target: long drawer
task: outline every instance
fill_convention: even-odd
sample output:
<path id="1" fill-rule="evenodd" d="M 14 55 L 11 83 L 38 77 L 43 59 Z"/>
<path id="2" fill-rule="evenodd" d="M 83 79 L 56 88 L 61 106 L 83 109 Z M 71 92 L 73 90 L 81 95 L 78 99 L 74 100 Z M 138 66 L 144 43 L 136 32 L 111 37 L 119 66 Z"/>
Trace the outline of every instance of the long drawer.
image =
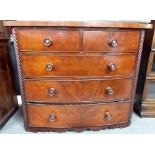
<path id="1" fill-rule="evenodd" d="M 42 127 L 59 128 L 63 128 L 82 127 L 86 127 L 101 126 L 112 125 L 120 123 L 126 123 L 129 121 L 129 117 L 130 103 L 126 102 L 128 103 L 117 103 L 105 104 L 101 104 L 75 105 L 39 105 L 29 104 L 27 105 L 27 109 L 28 125 L 32 127 Z"/>
<path id="2" fill-rule="evenodd" d="M 25 80 L 24 82 L 25 94 L 25 98 L 27 101 L 31 101 L 35 102 L 39 101 L 57 103 L 69 103 L 93 101 L 113 100 L 122 99 L 129 99 L 131 94 L 132 86 L 132 80 L 131 78 L 127 78 L 125 79 L 112 79 L 112 80 L 94 79 L 73 80 L 66 79 L 66 80 L 51 79 L 49 81 L 48 79 L 42 80 Z"/>
<path id="3" fill-rule="evenodd" d="M 22 71 L 23 75 L 28 77 L 29 76 L 102 76 L 123 75 L 129 75 L 134 74 L 134 71 L 136 59 L 136 55 L 130 55 L 126 54 L 122 55 L 78 55 L 59 55 L 55 56 L 51 55 L 27 55 L 27 54 L 21 56 L 22 66 Z"/>

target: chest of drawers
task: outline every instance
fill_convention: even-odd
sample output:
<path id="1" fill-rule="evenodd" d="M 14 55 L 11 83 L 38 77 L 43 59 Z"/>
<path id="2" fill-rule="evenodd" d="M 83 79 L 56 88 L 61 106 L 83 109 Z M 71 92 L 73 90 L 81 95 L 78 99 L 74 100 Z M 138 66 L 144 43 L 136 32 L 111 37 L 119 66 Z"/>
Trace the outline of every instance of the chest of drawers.
<path id="1" fill-rule="evenodd" d="M 17 57 L 20 85 L 23 104 L 24 117 L 26 130 L 31 131 L 59 131 L 74 130 L 79 131 L 87 129 L 96 130 L 107 128 L 124 127 L 129 125 L 130 121 L 134 98 L 135 93 L 135 89 L 143 44 L 144 34 L 144 29 L 152 27 L 148 24 L 127 23 L 115 22 L 101 22 L 6 22 L 6 26 L 13 26 L 14 45 L 16 49 L 16 55 Z"/>

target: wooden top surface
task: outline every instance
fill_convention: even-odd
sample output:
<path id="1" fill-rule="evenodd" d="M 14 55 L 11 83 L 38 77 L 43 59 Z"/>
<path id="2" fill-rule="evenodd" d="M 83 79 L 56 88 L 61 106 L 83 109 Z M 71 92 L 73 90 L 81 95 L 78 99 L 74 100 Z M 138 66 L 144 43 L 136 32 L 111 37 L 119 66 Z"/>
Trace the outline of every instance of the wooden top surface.
<path id="1" fill-rule="evenodd" d="M 105 27 L 126 28 L 135 28 L 150 29 L 154 26 L 151 24 L 141 22 L 137 22 L 131 21 L 133 22 L 127 21 L 3 21 L 4 26 L 55 26 L 62 27 L 60 26 L 66 27 L 64 26 L 71 27 Z"/>

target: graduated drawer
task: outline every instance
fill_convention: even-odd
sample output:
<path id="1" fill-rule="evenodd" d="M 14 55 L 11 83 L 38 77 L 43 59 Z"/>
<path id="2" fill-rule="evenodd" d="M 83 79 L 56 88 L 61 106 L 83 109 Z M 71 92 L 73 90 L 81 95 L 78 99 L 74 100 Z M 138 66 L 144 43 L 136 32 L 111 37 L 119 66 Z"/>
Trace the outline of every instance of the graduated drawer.
<path id="1" fill-rule="evenodd" d="M 122 123 L 126 123 L 129 121 L 130 103 L 112 103 L 110 104 L 98 104 L 78 105 L 39 105 L 29 104 L 28 103 L 27 108 L 28 126 L 33 127 L 43 127 L 58 128 L 62 128 L 83 127 L 103 126 Z"/>
<path id="2" fill-rule="evenodd" d="M 24 82 L 25 94 L 25 99 L 28 101 L 38 102 L 38 101 L 58 103 L 69 103 L 93 101 L 113 100 L 124 99 L 129 99 L 131 94 L 132 86 L 132 80 L 131 78 L 128 78 L 124 79 L 114 79 L 110 80 L 106 79 L 105 80 L 101 79 L 93 79 L 73 80 L 68 80 L 70 79 L 64 80 L 53 79 L 49 80 L 25 80 Z"/>
<path id="3" fill-rule="evenodd" d="M 31 55 L 25 55 L 21 56 L 22 64 L 22 72 L 25 77 L 29 77 L 44 76 L 44 77 L 49 76 L 102 76 L 123 75 L 127 75 L 134 74 L 134 71 L 136 59 L 136 55 L 127 55 L 123 54 L 125 55 L 97 55 L 93 56 L 87 55 L 76 56 L 72 55 L 61 55 L 57 56 L 47 55 L 35 55 L 37 56 Z"/>
<path id="4" fill-rule="evenodd" d="M 114 30 L 107 29 L 109 30 L 101 31 L 84 31 L 83 34 L 83 50 L 92 52 L 97 51 L 104 52 L 102 51 L 120 52 L 134 52 L 138 51 L 140 38 L 140 31 L 138 30 L 116 30 L 112 29 Z"/>
<path id="5" fill-rule="evenodd" d="M 47 29 L 18 29 L 17 27 L 16 32 L 17 37 L 19 48 L 20 46 L 20 50 L 28 50 L 47 51 L 74 51 L 72 52 L 79 50 L 79 31 L 73 30 L 65 30 Z"/>

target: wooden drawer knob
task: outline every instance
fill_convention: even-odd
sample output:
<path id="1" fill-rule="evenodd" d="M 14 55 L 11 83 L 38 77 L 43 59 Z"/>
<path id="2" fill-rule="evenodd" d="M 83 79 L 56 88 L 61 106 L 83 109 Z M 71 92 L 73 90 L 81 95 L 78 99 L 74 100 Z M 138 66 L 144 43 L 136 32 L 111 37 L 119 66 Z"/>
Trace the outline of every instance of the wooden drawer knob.
<path id="1" fill-rule="evenodd" d="M 118 44 L 117 40 L 113 39 L 109 42 L 109 45 L 112 47 L 116 47 Z"/>
<path id="2" fill-rule="evenodd" d="M 55 113 L 51 113 L 48 118 L 50 122 L 51 121 L 55 121 L 56 119 L 56 114 Z"/>
<path id="3" fill-rule="evenodd" d="M 46 66 L 46 70 L 48 71 L 52 71 L 54 69 L 54 65 L 50 63 L 49 62 Z"/>
<path id="4" fill-rule="evenodd" d="M 112 95 L 113 93 L 113 89 L 111 87 L 107 87 L 105 90 L 105 91 L 108 95 Z"/>
<path id="5" fill-rule="evenodd" d="M 111 71 L 115 71 L 116 69 L 116 65 L 112 63 L 109 63 L 108 65 L 108 69 Z"/>
<path id="6" fill-rule="evenodd" d="M 43 42 L 45 46 L 51 46 L 52 42 L 52 39 L 46 38 L 45 38 Z"/>
<path id="7" fill-rule="evenodd" d="M 111 120 L 112 119 L 112 115 L 108 112 L 105 112 L 104 117 L 106 120 Z"/>
<path id="8" fill-rule="evenodd" d="M 48 94 L 49 96 L 53 96 L 57 93 L 56 92 L 55 88 L 52 88 L 48 89 Z"/>

